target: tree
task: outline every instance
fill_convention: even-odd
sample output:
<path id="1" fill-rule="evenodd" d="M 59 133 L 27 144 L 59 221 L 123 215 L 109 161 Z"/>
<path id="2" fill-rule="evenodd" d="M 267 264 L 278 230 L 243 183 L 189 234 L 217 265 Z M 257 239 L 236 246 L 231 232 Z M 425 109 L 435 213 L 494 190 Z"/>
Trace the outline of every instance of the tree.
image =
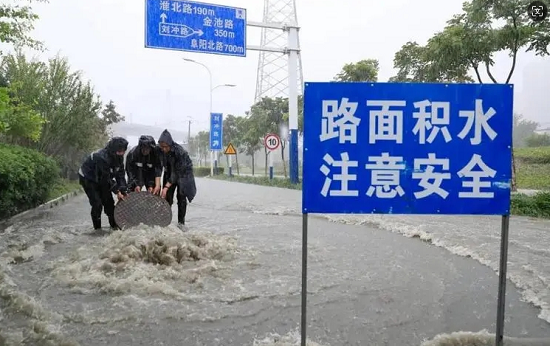
<path id="1" fill-rule="evenodd" d="M 261 145 L 261 138 L 265 132 L 264 131 L 258 118 L 259 117 L 253 117 L 249 112 L 246 117 L 242 118 L 237 124 L 239 131 L 242 135 L 240 137 L 240 141 L 241 146 L 239 150 L 247 155 L 251 156 L 252 174 L 253 176 L 255 173 L 255 158 L 254 156 L 255 152 L 259 150 Z"/>
<path id="2" fill-rule="evenodd" d="M 203 165 L 203 160 L 206 161 L 207 154 L 209 151 L 209 143 L 210 131 L 201 131 L 196 135 L 191 140 L 192 145 L 190 150 L 198 152 L 197 153 L 198 165 L 201 166 Z"/>
<path id="3" fill-rule="evenodd" d="M 252 121 L 257 122 L 257 126 L 264 132 L 260 134 L 260 138 L 263 139 L 267 133 L 280 133 L 280 127 L 284 124 L 285 118 L 285 114 L 288 114 L 288 99 L 280 97 L 274 98 L 264 97 L 251 107 L 250 117 Z M 268 158 L 271 153 L 264 145 L 265 163 L 265 174 L 268 175 Z"/>
<path id="4" fill-rule="evenodd" d="M 125 117 L 120 114 L 116 111 L 116 106 L 112 100 L 110 100 L 108 104 L 106 104 L 104 109 L 103 109 L 101 113 L 102 115 L 102 119 L 107 127 L 113 124 L 121 122 L 121 121 L 125 121 Z"/>
<path id="5" fill-rule="evenodd" d="M 101 102 L 89 82 L 83 81 L 80 72 L 72 72 L 67 59 L 57 56 L 49 60 L 46 64 L 38 61 L 29 61 L 18 49 L 15 54 L 6 56 L 3 60 L 1 73 L 19 101 L 30 106 L 41 116 L 44 121 L 40 138 L 36 143 L 17 141 L 15 143 L 29 146 L 56 158 L 61 165 L 63 173 L 68 177 L 76 174 L 82 157 L 90 151 L 104 145 L 107 138 L 106 125 L 99 116 L 101 109 Z"/>
<path id="6" fill-rule="evenodd" d="M 513 133 L 513 148 L 519 148 L 527 146 L 526 139 L 535 134 L 535 130 L 538 128 L 538 123 L 530 120 L 524 119 L 523 115 L 519 114 L 514 114 Z"/>
<path id="7" fill-rule="evenodd" d="M 414 42 L 408 42 L 395 54 L 394 66 L 398 71 L 397 75 L 390 80 L 395 81 L 446 82 L 466 82 L 474 80 L 467 74 L 471 71 L 475 74 L 476 82 L 484 83 L 479 70 L 483 67 L 490 81 L 494 83 L 498 82 L 492 73 L 491 68 L 494 64 L 493 57 L 496 53 L 506 51 L 512 59 L 510 68 L 504 83 L 509 83 L 515 70 L 518 52 L 523 49 L 531 51 L 540 56 L 548 55 L 548 46 L 550 42 L 550 25 L 547 21 L 535 22 L 528 17 L 527 2 L 520 0 L 472 0 L 464 3 L 462 13 L 456 15 L 450 20 L 442 32 L 436 33 L 428 42 L 426 46 L 421 46 Z"/>
<path id="8" fill-rule="evenodd" d="M 34 28 L 34 23 L 39 17 L 32 10 L 31 6 L 26 6 L 6 4 L 0 4 L 0 42 L 9 44 L 13 44 L 17 46 L 25 46 L 42 50 L 43 46 L 42 43 L 33 39 L 28 35 Z M 40 2 L 44 2 L 47 0 L 35 0 Z"/>
<path id="9" fill-rule="evenodd" d="M 333 78 L 337 81 L 344 82 L 376 82 L 378 79 L 379 68 L 379 64 L 378 60 L 374 59 L 366 59 L 353 63 L 349 63 L 344 65 L 340 73 L 339 73 Z"/>
<path id="10" fill-rule="evenodd" d="M 242 127 L 240 123 L 243 119 L 242 117 L 238 117 L 233 115 L 228 115 L 224 121 L 223 126 L 223 142 L 226 147 L 230 143 L 236 148 L 237 152 L 235 155 L 235 162 L 238 175 L 239 173 L 239 163 L 238 158 L 239 148 L 242 142 Z M 226 160 L 228 166 L 229 164 L 229 155 L 226 155 Z"/>
<path id="11" fill-rule="evenodd" d="M 29 106 L 10 96 L 10 88 L 4 87 L 0 87 L 0 134 L 8 138 L 8 141 L 25 140 L 35 142 L 39 140 L 44 122 L 43 118 Z"/>
<path id="12" fill-rule="evenodd" d="M 478 83 L 484 83 L 480 71 L 483 67 L 491 83 L 498 83 L 491 70 L 494 64 L 493 56 L 500 52 L 507 52 L 511 58 L 510 68 L 504 83 L 509 83 L 513 75 L 517 61 L 518 54 L 522 49 L 540 56 L 549 55 L 548 47 L 550 43 L 550 23 L 546 21 L 534 22 L 528 17 L 527 4 L 526 0 L 471 0 L 464 3 L 462 13 L 456 15 L 449 21 L 443 31 L 436 34 L 429 40 L 426 46 L 422 47 L 413 42 L 409 42 L 396 53 L 394 60 L 394 65 L 399 71 L 390 81 L 455 82 L 470 82 L 474 80 L 468 74 L 472 70 Z M 512 190 L 516 191 L 514 156 L 512 152 Z"/>

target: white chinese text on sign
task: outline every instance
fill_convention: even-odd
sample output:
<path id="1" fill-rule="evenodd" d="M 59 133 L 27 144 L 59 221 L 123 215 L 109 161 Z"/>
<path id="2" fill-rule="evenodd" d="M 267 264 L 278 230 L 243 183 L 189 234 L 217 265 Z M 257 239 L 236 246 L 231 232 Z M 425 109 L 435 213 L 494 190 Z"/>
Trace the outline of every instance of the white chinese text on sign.
<path id="1" fill-rule="evenodd" d="M 474 214 L 509 215 L 511 180 L 511 151 L 512 139 L 513 89 L 511 85 L 490 84 L 484 85 L 462 84 L 386 83 L 306 83 L 304 101 L 303 213 L 385 213 L 408 214 Z"/>

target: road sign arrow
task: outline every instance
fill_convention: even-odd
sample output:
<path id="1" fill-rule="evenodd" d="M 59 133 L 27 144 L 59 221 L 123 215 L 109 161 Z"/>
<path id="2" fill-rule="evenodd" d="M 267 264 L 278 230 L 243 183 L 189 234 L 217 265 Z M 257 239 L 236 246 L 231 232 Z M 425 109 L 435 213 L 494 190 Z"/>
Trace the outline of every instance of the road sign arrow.
<path id="1" fill-rule="evenodd" d="M 167 16 L 165 13 L 162 13 L 160 16 L 162 23 L 165 23 Z"/>
<path id="2" fill-rule="evenodd" d="M 199 35 L 197 36 L 201 36 L 205 33 L 203 31 L 199 29 L 200 30 L 198 30 L 195 32 Z"/>

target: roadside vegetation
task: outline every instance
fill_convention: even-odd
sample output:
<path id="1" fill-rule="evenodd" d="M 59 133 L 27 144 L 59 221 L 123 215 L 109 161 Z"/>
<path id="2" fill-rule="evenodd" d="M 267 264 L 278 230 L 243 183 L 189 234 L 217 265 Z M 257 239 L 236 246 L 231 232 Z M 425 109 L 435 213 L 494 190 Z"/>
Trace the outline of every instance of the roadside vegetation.
<path id="1" fill-rule="evenodd" d="M 89 152 L 103 146 L 109 136 L 109 126 L 125 119 L 117 111 L 114 101 L 104 103 L 96 93 L 91 83 L 83 78 L 80 72 L 72 69 L 67 59 L 58 55 L 44 61 L 33 60 L 22 49 L 44 51 L 44 44 L 33 39 L 30 34 L 38 17 L 32 10 L 32 4 L 40 0 L 31 0 L 25 5 L 0 5 L 0 42 L 10 47 L 9 52 L 0 52 L 0 144 L 4 154 L 0 166 L 0 219 L 25 210 L 78 186 L 75 181 L 81 160 Z M 451 18 L 443 28 L 424 43 L 407 42 L 395 53 L 394 64 L 396 75 L 390 78 L 389 82 L 509 83 L 514 75 L 516 63 L 523 53 L 542 57 L 549 55 L 550 21 L 534 22 L 528 18 L 523 2 L 515 0 L 469 0 L 464 3 L 462 11 Z M 288 98 L 282 97 L 264 97 L 258 101 L 243 115 L 225 115 L 223 125 L 223 145 L 233 144 L 237 149 L 233 164 L 233 173 L 237 176 L 241 173 L 265 176 L 261 178 L 243 177 L 226 178 L 229 156 L 220 156 L 217 178 L 273 186 L 300 189 L 300 185 L 294 186 L 286 179 L 267 180 L 269 155 L 277 155 L 276 175 L 288 176 Z M 550 136 L 534 132 L 539 125 L 520 114 L 514 114 L 514 165 L 513 188 L 528 189 L 550 189 L 550 160 L 548 156 Z M 342 82 L 379 82 L 379 61 L 367 56 L 361 60 L 345 64 L 333 79 Z M 187 148 L 194 158 L 196 176 L 207 176 L 211 173 L 206 160 L 209 151 L 209 131 L 202 131 L 191 138 Z M 514 196 L 513 211 L 525 215 L 544 215 L 543 209 L 545 196 Z M 507 53 L 511 58 L 508 73 L 500 81 L 491 73 L 495 68 L 495 54 Z M 23 147 L 37 155 L 35 161 L 15 172 L 17 153 Z M 281 148 L 272 154 L 264 149 L 263 138 L 268 133 L 281 134 Z M 298 131 L 303 132 L 302 96 L 299 100 Z M 37 161 L 50 169 L 38 175 Z M 529 118 L 541 118 L 541 114 L 528 114 Z M 24 180 L 29 182 L 21 185 L 13 184 Z"/>
<path id="2" fill-rule="evenodd" d="M 43 43 L 33 39 L 30 34 L 38 17 L 32 10 L 32 0 L 29 5 L 0 5 L 0 41 L 9 49 L 0 53 L 0 220 L 36 206 L 79 188 L 76 178 L 81 159 L 90 152 L 103 146 L 109 135 L 108 126 L 125 118 L 116 111 L 116 105 L 111 101 L 105 104 L 95 92 L 91 83 L 83 78 L 81 73 L 72 69 L 67 59 L 58 55 L 43 61 L 30 58 L 24 51 L 45 52 Z"/>
<path id="3" fill-rule="evenodd" d="M 529 194 L 519 192 L 512 194 L 511 205 L 512 214 L 517 215 L 544 218 L 550 219 L 550 146 L 543 146 L 545 147 L 521 148 L 515 150 L 517 177 L 517 188 L 520 190 L 540 190 L 540 192 Z M 244 176 L 235 175 L 230 177 L 226 174 L 221 174 L 210 178 L 236 182 L 291 189 L 301 190 L 302 184 L 292 184 L 288 178 L 281 178 L 277 177 L 271 180 L 266 175 L 248 176 Z"/>

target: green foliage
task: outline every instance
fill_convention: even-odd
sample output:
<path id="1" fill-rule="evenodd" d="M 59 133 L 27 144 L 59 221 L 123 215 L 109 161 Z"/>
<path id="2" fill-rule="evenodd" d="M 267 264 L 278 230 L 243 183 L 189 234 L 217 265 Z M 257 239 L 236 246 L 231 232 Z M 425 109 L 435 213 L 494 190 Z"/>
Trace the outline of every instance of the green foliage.
<path id="1" fill-rule="evenodd" d="M 194 167 L 193 169 L 195 177 L 202 177 L 209 176 L 211 172 L 211 168 L 209 167 Z M 218 167 L 217 172 L 218 170 L 218 174 L 223 175 L 224 169 L 223 167 Z"/>
<path id="2" fill-rule="evenodd" d="M 513 195 L 511 199 L 511 213 L 515 215 L 528 216 L 532 217 L 545 218 L 550 218 L 550 192 L 542 192 L 534 195 L 535 196 L 530 196 L 522 194 Z"/>
<path id="3" fill-rule="evenodd" d="M 25 46 L 37 49 L 43 49 L 42 43 L 33 39 L 28 35 L 34 28 L 34 22 L 38 19 L 38 15 L 35 14 L 30 6 L 26 6 L 6 4 L 0 4 L 0 42 L 20 46 Z M 43 2 L 43 0 L 36 0 Z"/>
<path id="4" fill-rule="evenodd" d="M 57 183 L 53 184 L 48 196 L 47 200 L 50 201 L 75 191 L 81 190 L 81 186 L 79 182 L 75 180 L 60 179 Z"/>
<path id="5" fill-rule="evenodd" d="M 420 82 L 470 82 L 474 80 L 467 74 L 473 69 L 477 82 L 483 83 L 480 73 L 480 69 L 484 69 L 492 83 L 497 83 L 497 79 L 493 76 L 491 69 L 494 64 L 493 57 L 498 52 L 508 52 L 512 59 L 512 63 L 504 83 L 509 83 L 515 70 L 517 54 L 522 49 L 532 51 L 541 56 L 548 55 L 548 46 L 550 42 L 550 25 L 548 21 L 534 22 L 528 16 L 527 5 L 530 1 L 522 0 L 471 0 L 464 3 L 462 13 L 456 15 L 449 21 L 443 31 L 436 33 L 424 47 L 415 42 L 408 42 L 395 54 L 394 66 L 399 72 L 389 81 Z"/>
<path id="6" fill-rule="evenodd" d="M 110 100 L 108 104 L 106 104 L 104 109 L 103 109 L 101 113 L 103 122 L 108 126 L 117 123 L 125 121 L 125 117 L 120 114 L 116 111 L 116 106 L 112 100 Z"/>
<path id="7" fill-rule="evenodd" d="M 209 153 L 209 138 L 210 134 L 209 131 L 201 131 L 195 136 L 190 138 L 189 151 L 190 155 L 195 156 L 193 155 L 199 154 L 198 158 L 198 165 L 202 164 L 202 161 L 208 157 Z"/>
<path id="8" fill-rule="evenodd" d="M 337 74 L 334 79 L 335 81 L 346 82 L 375 82 L 378 80 L 379 66 L 379 61 L 375 59 L 365 59 L 354 63 L 349 63 L 344 65 L 340 73 Z"/>
<path id="9" fill-rule="evenodd" d="M 514 114 L 513 123 L 513 144 L 514 148 L 520 148 L 526 146 L 526 139 L 533 135 L 538 126 L 538 123 L 530 120 L 524 119 L 522 115 L 518 114 Z"/>
<path id="10" fill-rule="evenodd" d="M 59 178 L 59 168 L 54 160 L 34 150 L 13 145 L 0 144 L 0 182 L 0 219 L 5 218 L 38 205 L 45 202 L 49 195 L 50 191 Z"/>
<path id="11" fill-rule="evenodd" d="M 225 117 L 223 124 L 223 145 L 226 146 L 231 142 L 235 147 L 239 147 L 239 136 L 237 124 L 238 120 L 236 116 L 230 114 Z"/>
<path id="12" fill-rule="evenodd" d="M 515 158 L 516 160 L 517 186 L 521 189 L 550 189 L 550 147 L 538 147 L 536 148 L 522 148 L 514 149 Z"/>
<path id="13" fill-rule="evenodd" d="M 21 138 L 35 142 L 39 140 L 41 133 L 42 127 L 45 122 L 41 116 L 29 106 L 22 102 L 18 102 L 16 98 L 10 96 L 10 88 L 6 87 L 0 87 L 0 135 L 11 138 Z"/>
<path id="14" fill-rule="evenodd" d="M 545 147 L 525 148 L 519 148 L 514 150 L 518 162 L 538 164 L 550 164 L 550 145 Z"/>
<path id="15" fill-rule="evenodd" d="M 0 71 L 4 79 L 11 89 L 14 98 L 30 107 L 41 116 L 44 122 L 39 140 L 35 143 L 13 136 L 8 142 L 34 148 L 54 158 L 61 164 L 64 176 L 73 176 L 78 169 L 82 157 L 89 152 L 103 146 L 107 138 L 107 125 L 122 117 L 114 109 L 114 103 L 108 104 L 102 115 L 107 115 L 106 121 L 99 116 L 103 106 L 90 83 L 83 80 L 81 73 L 72 71 L 66 58 L 58 56 L 51 59 L 46 63 L 34 60 L 28 60 L 20 50 L 16 50 L 15 54 L 4 57 Z"/>
<path id="16" fill-rule="evenodd" d="M 547 133 L 541 134 L 533 133 L 532 135 L 525 139 L 525 144 L 526 142 L 527 147 L 546 147 L 550 146 L 550 135 L 546 134 Z"/>

